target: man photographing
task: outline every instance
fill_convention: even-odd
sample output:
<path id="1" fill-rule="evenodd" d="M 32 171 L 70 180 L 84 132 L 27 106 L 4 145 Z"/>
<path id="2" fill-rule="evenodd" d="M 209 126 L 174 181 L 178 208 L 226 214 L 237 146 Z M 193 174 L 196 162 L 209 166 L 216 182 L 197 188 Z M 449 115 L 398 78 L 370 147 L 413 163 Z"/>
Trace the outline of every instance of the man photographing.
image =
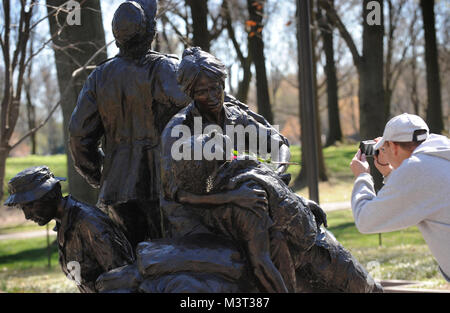
<path id="1" fill-rule="evenodd" d="M 356 226 L 361 233 L 377 233 L 394 231 L 417 225 L 430 249 L 437 261 L 441 272 L 446 280 L 450 282 L 450 141 L 447 137 L 429 133 L 429 129 L 426 123 L 418 116 L 405 113 L 393 118 L 386 124 L 382 138 L 377 138 L 373 149 L 380 152 L 374 155 L 374 163 L 376 167 L 384 177 L 384 185 L 376 195 L 374 184 L 365 155 L 359 150 L 350 163 L 350 167 L 356 179 L 353 187 L 351 204 Z"/>

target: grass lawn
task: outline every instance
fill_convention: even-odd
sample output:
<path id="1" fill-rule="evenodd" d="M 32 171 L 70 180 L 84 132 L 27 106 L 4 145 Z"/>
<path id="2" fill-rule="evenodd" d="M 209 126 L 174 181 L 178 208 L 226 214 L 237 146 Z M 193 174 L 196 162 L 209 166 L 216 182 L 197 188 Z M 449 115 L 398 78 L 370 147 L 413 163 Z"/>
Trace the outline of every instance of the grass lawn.
<path id="1" fill-rule="evenodd" d="M 328 177 L 328 181 L 324 182 L 319 182 L 319 199 L 320 203 L 339 202 L 350 201 L 354 178 L 349 166 L 350 163 L 358 148 L 356 145 L 344 144 L 346 145 L 341 145 L 328 147 L 323 150 L 324 159 Z M 301 163 L 301 148 L 298 146 L 291 146 L 291 161 L 294 162 Z M 292 175 L 291 184 L 294 182 L 301 169 L 301 165 L 291 165 L 287 172 Z M 308 186 L 294 191 L 307 198 L 309 197 Z"/>
<path id="2" fill-rule="evenodd" d="M 4 240 L 0 241 L 0 291 L 7 292 L 78 292 L 75 284 L 66 278 L 62 272 L 58 263 L 58 254 L 55 241 L 56 235 L 50 236 L 50 250 L 48 250 L 46 237 L 15 240 Z M 51 267 L 48 267 L 48 254 L 50 251 L 50 263 Z"/>
<path id="3" fill-rule="evenodd" d="M 443 278 L 438 269 L 438 265 L 433 257 L 418 228 L 414 226 L 403 230 L 381 234 L 382 243 L 379 247 L 379 234 L 360 234 L 354 224 L 351 210 L 341 210 L 328 213 L 328 230 L 332 232 L 340 243 L 354 255 L 360 263 L 364 265 L 374 278 L 379 279 L 394 279 L 420 281 L 424 283 L 419 286 L 423 288 L 450 289 L 450 285 Z"/>

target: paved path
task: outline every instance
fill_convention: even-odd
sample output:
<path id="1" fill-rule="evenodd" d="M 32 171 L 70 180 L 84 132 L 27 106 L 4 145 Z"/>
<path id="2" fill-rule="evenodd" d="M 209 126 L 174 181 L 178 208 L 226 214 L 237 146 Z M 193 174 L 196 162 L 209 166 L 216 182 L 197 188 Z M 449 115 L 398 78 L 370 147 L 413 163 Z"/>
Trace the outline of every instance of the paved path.
<path id="1" fill-rule="evenodd" d="M 36 231 L 21 232 L 6 234 L 1 234 L 0 236 L 0 240 L 4 240 L 21 239 L 33 238 L 46 236 L 47 232 L 45 229 Z M 56 232 L 52 230 L 49 231 L 49 232 L 51 236 L 56 236 Z"/>
<path id="2" fill-rule="evenodd" d="M 351 205 L 350 201 L 345 201 L 347 202 L 341 202 L 327 203 L 323 203 L 320 205 L 325 212 L 331 212 L 331 211 L 347 209 L 351 209 Z"/>

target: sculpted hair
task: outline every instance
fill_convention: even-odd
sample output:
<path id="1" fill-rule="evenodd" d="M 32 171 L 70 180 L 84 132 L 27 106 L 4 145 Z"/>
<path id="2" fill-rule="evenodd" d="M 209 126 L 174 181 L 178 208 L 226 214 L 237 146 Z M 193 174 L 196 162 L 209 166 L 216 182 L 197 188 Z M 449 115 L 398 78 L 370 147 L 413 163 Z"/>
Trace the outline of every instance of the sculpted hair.
<path id="1" fill-rule="evenodd" d="M 210 78 L 221 81 L 223 85 L 227 76 L 226 66 L 217 58 L 198 47 L 193 47 L 191 48 L 187 48 L 183 53 L 182 58 L 177 73 L 177 81 L 181 88 L 188 96 L 193 97 L 194 85 L 200 73 L 204 73 Z"/>
<path id="2" fill-rule="evenodd" d="M 140 35 L 138 35 L 132 39 L 122 44 L 116 43 L 117 47 L 119 48 L 121 52 L 124 56 L 128 56 L 134 59 L 137 59 L 141 57 L 151 48 L 151 44 L 154 38 L 155 32 L 154 30 L 153 32 Z"/>

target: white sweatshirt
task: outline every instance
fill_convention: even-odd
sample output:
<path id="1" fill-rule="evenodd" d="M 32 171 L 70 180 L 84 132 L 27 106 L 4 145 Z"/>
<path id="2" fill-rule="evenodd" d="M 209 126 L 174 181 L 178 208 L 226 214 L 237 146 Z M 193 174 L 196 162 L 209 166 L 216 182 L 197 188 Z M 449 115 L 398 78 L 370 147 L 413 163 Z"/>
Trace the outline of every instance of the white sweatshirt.
<path id="1" fill-rule="evenodd" d="M 450 282 L 450 140 L 444 136 L 431 134 L 428 139 L 416 148 L 410 157 L 406 160 L 385 179 L 385 184 L 376 196 L 373 180 L 370 174 L 364 173 L 358 176 L 353 187 L 352 198 L 352 209 L 356 226 L 361 233 L 377 233 L 394 231 L 417 225 L 430 249 L 439 264 L 442 275 Z"/>

